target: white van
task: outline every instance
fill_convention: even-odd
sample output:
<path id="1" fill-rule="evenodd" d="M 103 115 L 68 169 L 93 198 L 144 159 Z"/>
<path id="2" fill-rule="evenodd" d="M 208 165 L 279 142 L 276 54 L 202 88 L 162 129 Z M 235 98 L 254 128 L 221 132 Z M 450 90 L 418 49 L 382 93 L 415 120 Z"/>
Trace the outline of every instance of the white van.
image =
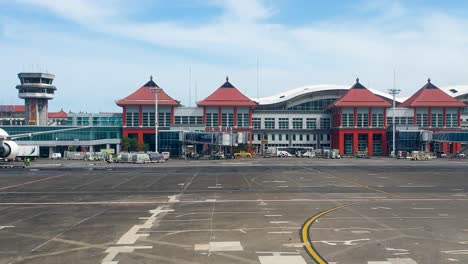
<path id="1" fill-rule="evenodd" d="M 54 153 L 51 155 L 51 159 L 56 160 L 63 158 L 62 157 L 61 153 Z"/>

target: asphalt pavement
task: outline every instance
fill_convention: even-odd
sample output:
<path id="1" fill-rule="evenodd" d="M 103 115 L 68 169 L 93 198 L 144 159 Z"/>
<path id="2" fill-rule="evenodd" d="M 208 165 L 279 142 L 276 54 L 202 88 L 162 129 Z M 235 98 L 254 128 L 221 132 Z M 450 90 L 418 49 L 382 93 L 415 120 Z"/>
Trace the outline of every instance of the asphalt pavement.
<path id="1" fill-rule="evenodd" d="M 306 263 L 375 264 L 468 263 L 468 160 L 443 160 L 421 161 L 395 160 L 388 158 L 329 160 L 317 159 L 305 159 L 253 158 L 249 159 L 210 161 L 191 161 L 175 160 L 160 164 L 109 164 L 80 161 L 40 161 L 27 168 L 0 169 L 0 263 L 97 263 L 101 264 L 148 263 L 211 263 L 302 264 Z"/>

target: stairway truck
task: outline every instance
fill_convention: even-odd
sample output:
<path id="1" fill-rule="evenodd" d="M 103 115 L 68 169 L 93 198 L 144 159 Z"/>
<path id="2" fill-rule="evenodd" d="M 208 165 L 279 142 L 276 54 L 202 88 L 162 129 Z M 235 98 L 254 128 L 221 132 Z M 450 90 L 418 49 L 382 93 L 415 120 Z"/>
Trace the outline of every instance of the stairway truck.
<path id="1" fill-rule="evenodd" d="M 36 159 L 39 158 L 39 146 L 35 145 L 18 145 L 18 153 L 17 158 L 23 159 L 24 158 Z"/>

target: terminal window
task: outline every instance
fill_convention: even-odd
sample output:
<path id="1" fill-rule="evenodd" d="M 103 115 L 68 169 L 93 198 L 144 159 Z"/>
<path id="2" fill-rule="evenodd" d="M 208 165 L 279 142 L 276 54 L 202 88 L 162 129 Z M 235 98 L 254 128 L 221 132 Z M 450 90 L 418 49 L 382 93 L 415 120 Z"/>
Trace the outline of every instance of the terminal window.
<path id="1" fill-rule="evenodd" d="M 279 129 L 289 129 L 289 118 L 279 118 Z"/>

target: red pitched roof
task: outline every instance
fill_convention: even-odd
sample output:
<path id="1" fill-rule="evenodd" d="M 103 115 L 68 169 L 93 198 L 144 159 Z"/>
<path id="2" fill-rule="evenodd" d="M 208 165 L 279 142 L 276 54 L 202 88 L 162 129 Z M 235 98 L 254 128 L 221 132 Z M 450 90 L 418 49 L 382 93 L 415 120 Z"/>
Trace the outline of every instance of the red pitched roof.
<path id="1" fill-rule="evenodd" d="M 49 112 L 48 114 L 48 118 L 63 118 L 63 119 L 67 118 L 67 113 L 63 111 L 63 109 L 60 110 L 62 111 L 56 112 Z"/>
<path id="2" fill-rule="evenodd" d="M 336 100 L 333 104 L 329 106 L 329 108 L 336 107 L 390 107 L 391 105 L 390 103 L 378 96 L 373 93 L 361 84 L 359 82 L 359 78 L 357 78 L 355 83 L 346 93 Z"/>
<path id="3" fill-rule="evenodd" d="M 438 107 L 465 107 L 466 105 L 462 102 L 452 97 L 444 92 L 436 86 L 432 84 L 430 79 L 428 79 L 428 83 L 425 85 L 409 98 L 399 105 L 399 107 L 427 107 L 431 106 Z"/>
<path id="4" fill-rule="evenodd" d="M 164 92 L 164 90 L 159 87 L 152 79 L 150 76 L 150 80 L 144 85 L 140 88 L 128 96 L 124 98 L 117 101 L 116 104 L 120 106 L 131 105 L 155 105 L 155 95 L 152 89 L 158 89 L 158 105 L 167 106 L 180 106 L 180 102 L 174 99 Z"/>
<path id="5" fill-rule="evenodd" d="M 224 84 L 203 100 L 196 103 L 199 106 L 249 106 L 253 107 L 257 105 L 256 103 L 243 94 L 235 87 L 230 83 L 228 77 L 226 77 L 226 81 Z"/>
<path id="6" fill-rule="evenodd" d="M 23 105 L 0 105 L 0 112 L 25 112 L 25 106 Z"/>

